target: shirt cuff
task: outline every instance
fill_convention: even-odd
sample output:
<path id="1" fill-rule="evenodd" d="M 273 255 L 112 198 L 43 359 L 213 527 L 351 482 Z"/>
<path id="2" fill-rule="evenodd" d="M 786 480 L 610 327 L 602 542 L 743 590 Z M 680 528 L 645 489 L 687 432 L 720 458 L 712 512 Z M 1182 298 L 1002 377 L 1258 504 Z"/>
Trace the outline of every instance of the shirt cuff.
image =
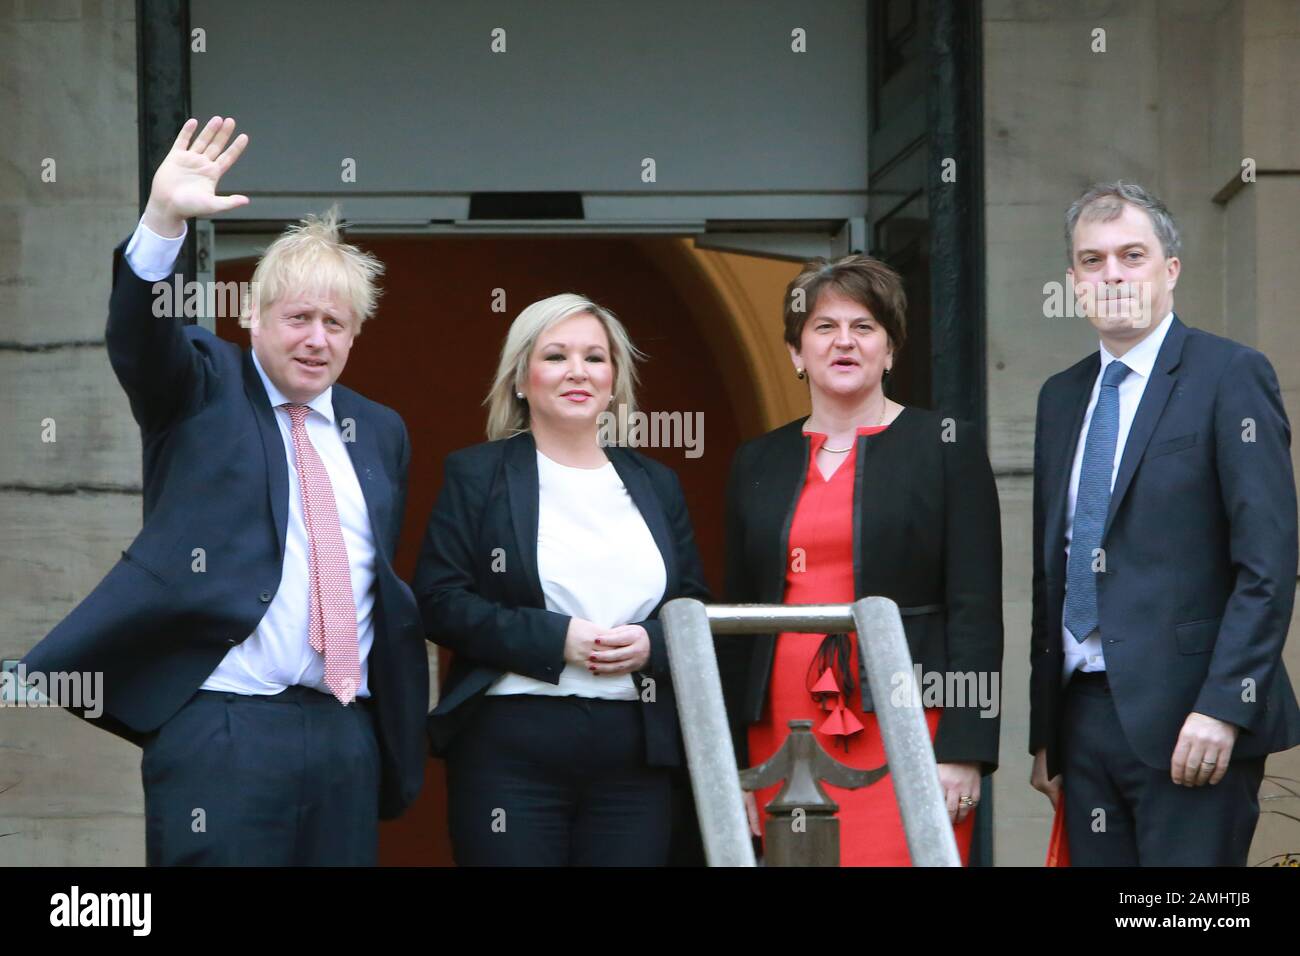
<path id="1" fill-rule="evenodd" d="M 184 224 L 180 237 L 170 238 L 160 236 L 145 225 L 142 218 L 126 248 L 124 255 L 131 270 L 142 280 L 155 282 L 169 278 L 173 273 L 175 264 L 188 231 L 188 224 Z"/>

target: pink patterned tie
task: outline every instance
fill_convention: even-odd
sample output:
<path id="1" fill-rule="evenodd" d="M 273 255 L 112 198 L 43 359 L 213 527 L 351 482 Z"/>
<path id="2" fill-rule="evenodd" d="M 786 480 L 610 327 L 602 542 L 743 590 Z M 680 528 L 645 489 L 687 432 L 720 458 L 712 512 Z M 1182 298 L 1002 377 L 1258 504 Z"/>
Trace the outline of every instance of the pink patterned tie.
<path id="1" fill-rule="evenodd" d="M 360 684 L 360 672 L 356 614 L 348 558 L 331 483 L 327 472 L 307 434 L 305 424 L 310 409 L 307 405 L 287 403 L 283 406 L 290 414 L 304 518 L 308 536 L 310 603 L 309 635 L 311 647 L 325 657 L 325 684 L 343 705 L 351 703 Z"/>

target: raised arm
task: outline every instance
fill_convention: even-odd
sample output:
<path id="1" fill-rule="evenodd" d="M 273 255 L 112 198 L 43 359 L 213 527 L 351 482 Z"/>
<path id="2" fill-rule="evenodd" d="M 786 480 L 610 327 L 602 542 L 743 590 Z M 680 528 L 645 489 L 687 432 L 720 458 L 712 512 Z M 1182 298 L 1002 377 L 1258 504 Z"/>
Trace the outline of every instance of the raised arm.
<path id="1" fill-rule="evenodd" d="M 153 294 L 155 274 L 137 274 L 130 247 L 116 266 L 105 340 L 112 366 L 129 398 L 136 421 L 146 430 L 164 427 L 202 394 L 204 362 L 184 334 L 180 304 L 184 297 L 172 296 L 173 309 L 166 309 L 167 300 Z M 155 234 L 154 243 L 184 235 L 186 218 L 211 215 L 248 204 L 247 196 L 216 196 L 218 179 L 236 162 L 249 140 L 245 133 L 230 142 L 235 120 L 214 117 L 195 138 L 196 120 L 188 120 L 155 175 L 144 217 L 132 245 L 138 249 L 145 230 Z"/>

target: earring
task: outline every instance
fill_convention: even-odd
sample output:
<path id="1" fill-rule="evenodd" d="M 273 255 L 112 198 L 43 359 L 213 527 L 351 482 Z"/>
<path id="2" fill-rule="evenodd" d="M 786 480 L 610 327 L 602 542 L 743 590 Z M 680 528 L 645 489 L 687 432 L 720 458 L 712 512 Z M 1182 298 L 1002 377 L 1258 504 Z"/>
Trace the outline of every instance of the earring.
<path id="1" fill-rule="evenodd" d="M 516 391 L 516 397 L 521 400 L 524 399 L 524 394 L 520 391 Z"/>
<path id="2" fill-rule="evenodd" d="M 805 377 L 805 370 L 801 367 L 796 367 L 796 375 L 799 380 L 803 380 Z"/>
<path id="3" fill-rule="evenodd" d="M 890 376 L 891 372 L 891 368 L 886 368 L 883 373 L 882 378 L 882 382 L 887 382 Z"/>

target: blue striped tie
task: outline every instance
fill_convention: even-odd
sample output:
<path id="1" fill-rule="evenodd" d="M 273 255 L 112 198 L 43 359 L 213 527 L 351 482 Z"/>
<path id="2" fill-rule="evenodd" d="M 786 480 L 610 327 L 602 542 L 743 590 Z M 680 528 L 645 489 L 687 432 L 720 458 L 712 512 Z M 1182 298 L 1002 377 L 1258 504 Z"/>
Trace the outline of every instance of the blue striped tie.
<path id="1" fill-rule="evenodd" d="M 1096 578 L 1093 570 L 1094 552 L 1099 548 L 1109 506 L 1119 419 L 1118 386 L 1131 370 L 1120 361 L 1112 361 L 1105 370 L 1085 443 L 1076 500 L 1067 570 L 1067 588 L 1065 604 L 1065 625 L 1078 642 L 1088 638 L 1098 627 L 1098 607 Z"/>

